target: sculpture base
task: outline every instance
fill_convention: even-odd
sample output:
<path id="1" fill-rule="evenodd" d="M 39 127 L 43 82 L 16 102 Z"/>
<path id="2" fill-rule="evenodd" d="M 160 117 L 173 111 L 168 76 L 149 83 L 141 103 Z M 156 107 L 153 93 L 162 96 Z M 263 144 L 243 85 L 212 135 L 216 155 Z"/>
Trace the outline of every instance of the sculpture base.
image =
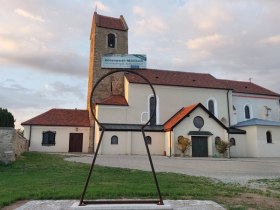
<path id="1" fill-rule="evenodd" d="M 166 204 L 168 205 L 147 204 L 90 204 L 82 206 L 79 206 L 79 202 L 75 202 L 71 207 L 70 210 L 173 210 L 173 209 L 170 205 Z"/>

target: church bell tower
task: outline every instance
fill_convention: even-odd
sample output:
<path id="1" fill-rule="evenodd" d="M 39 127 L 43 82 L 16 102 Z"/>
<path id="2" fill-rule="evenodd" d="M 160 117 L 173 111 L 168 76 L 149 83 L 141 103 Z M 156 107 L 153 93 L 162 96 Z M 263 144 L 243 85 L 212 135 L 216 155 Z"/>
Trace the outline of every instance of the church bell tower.
<path id="1" fill-rule="evenodd" d="M 91 128 L 90 135 L 89 152 L 93 152 L 94 148 L 94 120 L 90 110 L 90 96 L 92 89 L 96 83 L 102 76 L 111 71 L 116 69 L 107 69 L 101 68 L 101 62 L 102 56 L 110 54 L 128 54 L 128 27 L 124 18 L 122 15 L 118 18 L 110 17 L 97 14 L 97 12 L 94 12 L 90 37 L 90 56 L 89 60 L 88 83 L 87 106 L 89 113 Z M 98 86 L 94 93 L 94 99 L 101 99 L 101 100 L 113 95 L 124 95 L 124 75 L 121 71 L 120 73 L 110 75 L 110 76 L 105 78 Z"/>
<path id="2" fill-rule="evenodd" d="M 89 110 L 90 98 L 90 94 L 93 87 L 96 82 L 105 74 L 115 69 L 105 69 L 101 68 L 101 62 L 102 56 L 110 54 L 128 54 L 128 27 L 124 18 L 122 15 L 118 18 L 110 17 L 97 14 L 97 12 L 94 12 L 90 37 L 90 51 L 88 83 L 88 89 L 87 106 Z M 103 99 L 108 97 L 112 95 L 123 95 L 123 72 L 118 74 L 114 74 L 106 78 L 103 82 L 99 84 L 94 94 L 96 99 Z"/>

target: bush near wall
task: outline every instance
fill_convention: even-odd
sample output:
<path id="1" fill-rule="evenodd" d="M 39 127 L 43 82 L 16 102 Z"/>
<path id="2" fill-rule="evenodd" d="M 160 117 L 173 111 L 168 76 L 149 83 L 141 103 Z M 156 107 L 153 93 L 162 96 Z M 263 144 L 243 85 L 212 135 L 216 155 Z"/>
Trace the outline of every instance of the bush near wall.
<path id="1" fill-rule="evenodd" d="M 14 124 L 15 120 L 13 115 L 6 109 L 0 108 L 0 127 L 10 127 L 14 128 L 15 126 Z"/>

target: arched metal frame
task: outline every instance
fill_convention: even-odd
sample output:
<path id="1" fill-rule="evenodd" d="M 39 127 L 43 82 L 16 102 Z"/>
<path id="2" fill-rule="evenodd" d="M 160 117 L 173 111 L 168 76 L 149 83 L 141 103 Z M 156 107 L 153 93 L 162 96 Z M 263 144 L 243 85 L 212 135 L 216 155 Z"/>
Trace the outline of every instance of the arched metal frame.
<path id="1" fill-rule="evenodd" d="M 149 149 L 147 142 L 145 141 L 146 137 L 145 132 L 145 127 L 149 124 L 151 120 L 154 116 L 156 112 L 156 107 L 157 103 L 156 94 L 154 88 L 148 79 L 141 74 L 136 71 L 125 69 L 121 69 L 119 70 L 115 70 L 108 73 L 104 75 L 97 81 L 92 90 L 90 96 L 90 105 L 91 113 L 95 121 L 101 129 L 101 133 L 93 159 L 89 172 L 83 191 L 81 196 L 79 205 L 81 206 L 89 204 L 149 204 L 147 203 L 153 204 L 164 205 L 159 186 L 154 167 Z M 148 121 L 143 125 L 142 124 L 141 131 L 143 136 L 143 140 L 145 145 L 149 160 L 153 175 L 154 180 L 157 190 L 158 196 L 158 200 L 121 200 L 89 201 L 85 201 L 84 198 L 89 182 L 95 163 L 103 137 L 104 133 L 106 130 L 106 126 L 105 126 L 101 123 L 100 123 L 95 114 L 93 98 L 95 90 L 102 80 L 111 75 L 120 72 L 122 72 L 134 74 L 142 78 L 150 87 L 154 96 L 155 100 L 154 106 L 154 110 Z"/>

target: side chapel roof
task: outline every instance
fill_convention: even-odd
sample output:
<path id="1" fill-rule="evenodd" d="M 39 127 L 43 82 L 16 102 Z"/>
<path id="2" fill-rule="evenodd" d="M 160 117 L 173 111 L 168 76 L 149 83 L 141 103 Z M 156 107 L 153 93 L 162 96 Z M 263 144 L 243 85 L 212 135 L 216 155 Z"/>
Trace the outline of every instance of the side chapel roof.
<path id="1" fill-rule="evenodd" d="M 184 107 L 181 109 L 175 114 L 166 122 L 164 123 L 163 127 L 164 131 L 168 131 L 173 130 L 173 128 L 177 126 L 181 121 L 187 117 L 195 110 L 199 107 L 203 109 L 208 115 L 222 127 L 226 130 L 228 130 L 228 128 L 218 119 L 207 109 L 200 103 L 196 104 L 193 104 L 189 106 L 185 107 Z"/>

